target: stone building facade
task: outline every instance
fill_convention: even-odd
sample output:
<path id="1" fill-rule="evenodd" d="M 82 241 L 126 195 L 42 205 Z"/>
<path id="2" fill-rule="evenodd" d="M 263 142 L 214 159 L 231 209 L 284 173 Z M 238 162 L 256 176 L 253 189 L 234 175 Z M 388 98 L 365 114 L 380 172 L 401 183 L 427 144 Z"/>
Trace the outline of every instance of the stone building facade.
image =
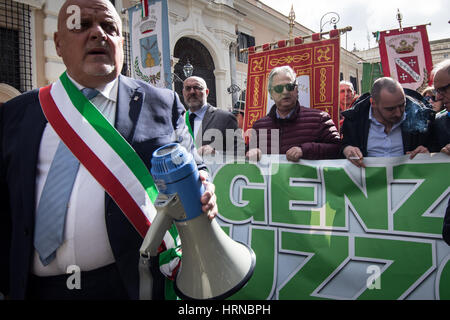
<path id="1" fill-rule="evenodd" d="M 257 0 L 168 0 L 169 16 L 170 43 L 173 71 L 180 75 L 187 58 L 194 67 L 194 73 L 205 78 L 211 90 L 210 101 L 222 109 L 231 109 L 242 91 L 245 90 L 247 69 L 246 54 L 241 54 L 239 50 L 248 46 L 274 42 L 288 38 L 289 26 L 288 12 L 280 13 Z M 57 27 L 57 15 L 63 0 L 0 0 L 0 30 L 3 34 L 3 40 L 0 49 L 0 56 L 15 56 L 14 61 L 1 60 L 3 66 L 16 65 L 14 70 L 4 68 L 0 72 L 0 102 L 5 101 L 21 92 L 47 85 L 56 80 L 65 69 L 62 59 L 57 56 L 53 41 L 53 35 Z M 341 53 L 341 79 L 349 80 L 354 78 L 359 84 L 362 73 L 361 57 L 342 48 Z M 139 0 L 111 0 L 121 15 L 124 27 L 125 47 L 125 58 L 129 59 L 129 37 L 127 8 L 137 4 Z M 293 36 L 305 36 L 315 32 L 296 22 L 293 29 Z M 181 94 L 181 83 L 174 83 L 175 90 Z M 129 60 L 122 73 L 129 74 Z M 5 36 L 14 38 L 14 45 L 9 41 L 4 41 Z M 14 74 L 15 80 L 9 79 L 6 75 Z"/>

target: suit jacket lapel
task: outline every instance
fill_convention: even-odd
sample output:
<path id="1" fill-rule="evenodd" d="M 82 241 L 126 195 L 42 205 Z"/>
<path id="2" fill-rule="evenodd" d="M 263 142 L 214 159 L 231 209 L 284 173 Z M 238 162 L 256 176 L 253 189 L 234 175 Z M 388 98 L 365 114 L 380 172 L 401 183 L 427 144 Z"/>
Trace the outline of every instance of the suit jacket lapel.
<path id="1" fill-rule="evenodd" d="M 208 128 L 210 123 L 213 119 L 213 115 L 215 111 L 213 107 L 212 106 L 208 104 L 207 109 L 205 113 L 204 117 L 202 121 L 202 137 Z"/>
<path id="2" fill-rule="evenodd" d="M 23 154 L 20 160 L 23 174 L 22 189 L 22 193 L 24 209 L 24 216 L 33 220 L 34 218 L 35 206 L 36 172 L 40 143 L 47 121 L 43 113 L 39 102 L 30 106 L 30 112 L 25 113 L 23 121 L 23 127 L 28 129 L 21 131 L 19 140 L 23 150 Z"/>
<path id="3" fill-rule="evenodd" d="M 197 135 L 195 139 L 195 143 L 197 148 L 201 147 L 203 144 L 203 140 L 204 134 L 209 124 L 212 119 L 212 114 L 215 110 L 208 104 L 199 129 L 198 130 Z"/>
<path id="4" fill-rule="evenodd" d="M 144 95 L 136 85 L 128 79 L 126 77 L 120 76 L 119 81 L 118 93 L 116 109 L 116 117 L 115 126 L 119 133 L 131 144 L 142 107 L 142 103 L 144 99 Z"/>

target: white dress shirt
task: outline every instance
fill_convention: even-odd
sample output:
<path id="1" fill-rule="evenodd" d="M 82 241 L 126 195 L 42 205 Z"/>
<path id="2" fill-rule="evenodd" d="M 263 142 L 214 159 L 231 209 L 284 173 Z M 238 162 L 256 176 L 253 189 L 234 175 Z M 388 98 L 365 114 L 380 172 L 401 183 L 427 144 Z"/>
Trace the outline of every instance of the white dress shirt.
<path id="1" fill-rule="evenodd" d="M 402 134 L 401 125 L 406 118 L 406 113 L 403 114 L 401 121 L 393 125 L 393 126 L 388 134 L 385 131 L 385 126 L 375 119 L 372 112 L 372 107 L 370 107 L 369 115 L 370 125 L 368 137 L 367 148 L 367 153 L 368 157 L 393 157 L 400 156 L 404 155 L 403 141 Z"/>
<path id="2" fill-rule="evenodd" d="M 32 273 L 39 276 L 48 276 L 66 274 L 68 266 L 75 265 L 82 271 L 89 271 L 115 262 L 107 233 L 105 219 L 105 192 L 103 188 L 91 175 L 84 166 L 80 164 L 68 205 L 65 223 L 63 243 L 57 250 L 55 259 L 48 266 L 43 266 L 35 249 L 34 260 L 32 268 Z M 47 122 L 41 141 L 38 158 L 36 178 L 36 208 L 37 208 L 49 169 L 59 143 L 60 139 L 52 127 Z M 101 92 L 91 101 L 102 113 L 110 123 L 114 124 L 115 118 L 118 83 L 117 79 L 101 88 L 95 88 Z M 84 88 L 69 77 L 79 90 Z"/>

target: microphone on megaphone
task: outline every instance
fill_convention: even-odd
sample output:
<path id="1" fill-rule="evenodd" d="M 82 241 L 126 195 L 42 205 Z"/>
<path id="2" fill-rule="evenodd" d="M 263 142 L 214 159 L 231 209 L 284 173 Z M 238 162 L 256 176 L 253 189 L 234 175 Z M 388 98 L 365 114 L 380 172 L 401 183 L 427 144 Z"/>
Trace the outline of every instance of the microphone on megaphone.
<path id="1" fill-rule="evenodd" d="M 140 250 L 142 257 L 157 257 L 157 250 L 163 239 L 164 234 L 174 222 L 180 237 L 182 248 L 181 265 L 176 276 L 174 288 L 178 296 L 184 299 L 224 299 L 232 295 L 242 288 L 252 276 L 256 262 L 256 257 L 253 250 L 245 244 L 233 240 L 224 232 L 215 219 L 211 220 L 202 211 L 200 198 L 204 190 L 193 156 L 183 147 L 177 143 L 172 143 L 159 148 L 153 153 L 151 172 L 160 194 L 154 203 L 158 213 L 148 231 Z"/>

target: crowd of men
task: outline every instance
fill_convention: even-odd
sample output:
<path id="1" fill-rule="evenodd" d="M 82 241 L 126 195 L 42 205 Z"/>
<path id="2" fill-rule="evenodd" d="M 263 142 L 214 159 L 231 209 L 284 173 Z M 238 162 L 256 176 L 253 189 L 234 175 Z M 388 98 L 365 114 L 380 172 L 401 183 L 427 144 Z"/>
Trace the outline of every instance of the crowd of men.
<path id="1" fill-rule="evenodd" d="M 327 112 L 301 106 L 298 101 L 299 90 L 294 70 L 288 66 L 273 68 L 268 79 L 268 92 L 274 103 L 268 114 L 255 122 L 245 147 L 242 133 L 234 134 L 239 127 L 236 115 L 206 103 L 209 91 L 204 79 L 194 76 L 187 78 L 183 85 L 184 107 L 173 91 L 153 87 L 149 84 L 120 75 L 123 58 L 123 44 L 121 20 L 110 0 L 67 0 L 58 14 L 58 29 L 54 36 L 56 51 L 67 67 L 67 80 L 99 109 L 103 116 L 132 147 L 150 171 L 152 153 L 158 148 L 175 140 L 184 146 L 194 156 L 206 190 L 201 199 L 203 212 L 213 220 L 218 211 L 214 186 L 210 181 L 201 156 L 228 153 L 239 156 L 239 149 L 248 159 L 258 161 L 265 153 L 285 154 L 288 161 L 346 158 L 357 167 L 364 167 L 364 157 L 392 157 L 409 154 L 411 159 L 418 153 L 441 152 L 450 156 L 450 59 L 435 67 L 432 89 L 422 96 L 404 89 L 393 78 L 381 78 L 375 81 L 371 92 L 358 97 L 351 83 L 343 82 L 340 86 L 341 102 L 340 107 L 342 126 L 341 133 Z M 0 109 L 0 292 L 10 299 L 137 299 L 139 295 L 138 256 L 142 239 L 117 205 L 104 190 L 82 160 L 78 161 L 65 146 L 68 142 L 60 137 L 58 124 L 47 119 L 43 110 L 61 102 L 43 99 L 45 93 L 42 89 L 28 92 L 3 104 Z M 84 290 L 68 291 L 66 272 L 67 265 L 79 265 L 84 275 Z M 67 7 L 76 4 L 81 8 L 82 23 L 80 28 L 69 29 Z M 69 183 L 61 174 L 52 174 L 61 163 L 72 164 L 74 174 Z M 66 202 L 46 196 L 66 187 L 69 191 Z M 447 209 L 443 234 L 444 240 L 450 245 L 450 214 Z M 52 94 L 64 96 L 71 93 L 58 83 L 52 86 Z M 445 109 L 436 114 L 427 102 L 431 100 L 441 104 Z M 62 220 L 61 230 L 53 232 L 53 221 Z M 59 207 L 63 208 L 61 217 L 55 218 Z M 91 137 L 87 135 L 83 142 L 89 145 Z"/>

